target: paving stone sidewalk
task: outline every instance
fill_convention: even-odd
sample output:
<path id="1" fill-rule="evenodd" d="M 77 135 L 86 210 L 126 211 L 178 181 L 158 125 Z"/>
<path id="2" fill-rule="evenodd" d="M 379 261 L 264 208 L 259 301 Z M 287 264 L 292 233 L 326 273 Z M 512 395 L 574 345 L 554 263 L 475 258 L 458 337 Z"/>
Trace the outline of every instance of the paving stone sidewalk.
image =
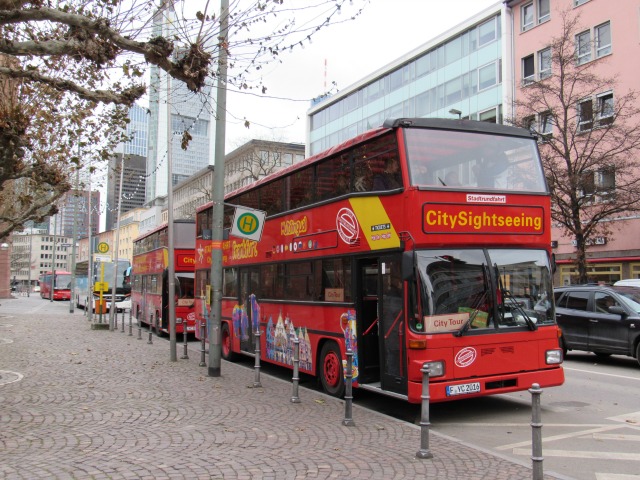
<path id="1" fill-rule="evenodd" d="M 92 330 L 82 311 L 70 314 L 68 302 L 50 302 L 34 297 L 3 300 L 0 309 L 0 478 L 11 479 L 404 479 L 413 478 L 448 479 L 533 479 L 531 467 L 432 432 L 429 438 L 432 459 L 416 459 L 420 444 L 420 427 L 354 405 L 355 427 L 343 427 L 344 401 L 300 387 L 301 404 L 291 404 L 292 383 L 261 374 L 262 388 L 253 388 L 254 370 L 223 361 L 221 378 L 207 377 L 206 367 L 200 367 L 199 343 L 189 342 L 189 359 L 170 363 L 168 340 L 154 338 L 153 345 L 147 345 L 147 334 L 139 341 L 135 325 L 131 336 L 125 331 Z M 178 344 L 178 359 L 182 353 L 182 344 Z M 545 479 L 561 477 L 546 473 Z"/>

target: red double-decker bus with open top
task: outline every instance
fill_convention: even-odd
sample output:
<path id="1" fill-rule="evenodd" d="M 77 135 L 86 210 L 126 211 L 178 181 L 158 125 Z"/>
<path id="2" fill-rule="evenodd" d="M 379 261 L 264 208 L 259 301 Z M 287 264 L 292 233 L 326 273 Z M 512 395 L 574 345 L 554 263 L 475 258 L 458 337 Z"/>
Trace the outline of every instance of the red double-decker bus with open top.
<path id="1" fill-rule="evenodd" d="M 347 348 L 354 352 L 354 386 L 420 403 L 424 364 L 430 369 L 430 395 L 433 402 L 526 390 L 536 383 L 544 388 L 563 384 L 564 378 L 552 293 L 553 262 L 550 238 L 550 198 L 538 152 L 536 138 L 527 130 L 476 121 L 435 119 L 397 119 L 229 194 L 225 199 L 225 228 L 234 227 L 233 204 L 266 212 L 263 232 L 259 242 L 230 235 L 223 240 L 222 355 L 225 359 L 254 352 L 255 331 L 260 327 L 262 360 L 292 367 L 294 337 L 300 340 L 300 370 L 318 377 L 327 393 L 340 397 L 344 392 Z M 207 322 L 211 246 L 212 204 L 197 210 L 196 267 L 196 313 L 202 322 Z"/>
<path id="2" fill-rule="evenodd" d="M 158 333 L 169 334 L 169 289 L 168 274 L 169 260 L 168 237 L 168 225 L 165 224 L 136 238 L 133 247 L 131 302 L 132 313 L 139 323 L 149 325 Z M 193 220 L 174 220 L 174 256 L 176 308 L 176 334 L 182 334 L 186 325 L 187 333 L 194 333 L 196 321 L 194 310 L 194 256 L 195 224 Z"/>

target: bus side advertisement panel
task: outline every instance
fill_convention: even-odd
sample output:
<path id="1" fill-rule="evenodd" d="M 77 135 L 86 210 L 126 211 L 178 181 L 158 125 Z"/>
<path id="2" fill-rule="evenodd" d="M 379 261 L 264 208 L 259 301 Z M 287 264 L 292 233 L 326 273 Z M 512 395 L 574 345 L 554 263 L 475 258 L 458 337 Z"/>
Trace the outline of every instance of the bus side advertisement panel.
<path id="1" fill-rule="evenodd" d="M 424 203 L 422 211 L 422 228 L 424 234 L 457 234 L 490 235 L 543 235 L 548 228 L 545 224 L 545 212 L 543 207 L 539 206 L 515 205 L 496 205 L 444 203 Z"/>

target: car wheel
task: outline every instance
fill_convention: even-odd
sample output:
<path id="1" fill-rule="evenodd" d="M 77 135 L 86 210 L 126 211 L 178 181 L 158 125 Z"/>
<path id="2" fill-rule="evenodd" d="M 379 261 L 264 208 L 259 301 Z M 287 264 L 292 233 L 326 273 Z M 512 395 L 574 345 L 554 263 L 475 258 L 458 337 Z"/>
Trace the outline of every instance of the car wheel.
<path id="1" fill-rule="evenodd" d="M 228 361 L 234 361 L 237 359 L 238 355 L 232 351 L 232 337 L 230 333 L 230 329 L 228 323 L 224 322 L 221 327 L 221 350 L 222 358 Z"/>
<path id="2" fill-rule="evenodd" d="M 330 395 L 340 398 L 344 395 L 345 386 L 341 355 L 338 346 L 335 342 L 326 342 L 322 348 L 320 358 L 319 373 L 322 386 L 325 392 Z"/>
<path id="3" fill-rule="evenodd" d="M 610 353 L 598 352 L 594 352 L 595 355 L 599 358 L 606 358 L 611 356 L 611 354 Z"/>

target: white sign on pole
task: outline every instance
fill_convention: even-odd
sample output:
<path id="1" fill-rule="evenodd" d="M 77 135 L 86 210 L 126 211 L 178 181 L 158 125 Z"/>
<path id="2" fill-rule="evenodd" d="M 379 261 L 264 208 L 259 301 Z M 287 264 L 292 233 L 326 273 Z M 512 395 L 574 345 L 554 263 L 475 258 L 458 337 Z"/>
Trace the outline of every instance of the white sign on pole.
<path id="1" fill-rule="evenodd" d="M 231 235 L 255 241 L 259 241 L 262 234 L 266 212 L 258 210 L 249 209 L 241 207 L 236 207 L 231 231 Z"/>

